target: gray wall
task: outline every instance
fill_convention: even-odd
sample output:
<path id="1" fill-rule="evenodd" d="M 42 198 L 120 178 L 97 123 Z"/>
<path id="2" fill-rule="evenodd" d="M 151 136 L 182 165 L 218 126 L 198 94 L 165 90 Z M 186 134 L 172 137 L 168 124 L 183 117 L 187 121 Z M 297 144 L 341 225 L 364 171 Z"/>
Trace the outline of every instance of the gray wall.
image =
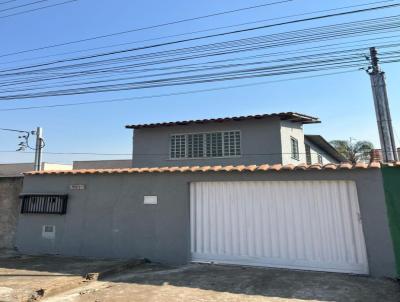
<path id="1" fill-rule="evenodd" d="M 282 162 L 281 155 L 282 151 L 281 147 L 280 118 L 271 117 L 257 120 L 231 121 L 200 124 L 194 124 L 134 129 L 133 166 L 136 167 L 173 166 L 218 165 L 260 164 L 265 163 L 273 164 Z M 241 148 L 242 156 L 231 158 L 215 158 L 193 159 L 186 159 L 180 160 L 170 159 L 170 135 L 174 134 L 195 133 L 218 131 L 228 131 L 231 130 L 241 130 Z"/>
<path id="2" fill-rule="evenodd" d="M 13 248 L 14 246 L 15 233 L 16 231 L 19 208 L 19 195 L 22 190 L 23 177 L 0 177 L 0 248 Z"/>
<path id="3" fill-rule="evenodd" d="M 121 160 L 103 160 L 81 161 L 73 161 L 73 169 L 98 169 L 119 168 L 128 168 L 132 167 L 132 159 L 125 159 Z"/>
<path id="4" fill-rule="evenodd" d="M 109 257 L 145 257 L 155 261 L 176 264 L 186 263 L 190 258 L 189 183 L 197 181 L 245 181 L 264 180 L 268 181 L 291 180 L 355 180 L 357 187 L 371 275 L 394 277 L 395 271 L 393 248 L 388 226 L 381 173 L 380 170 L 347 170 L 256 172 L 156 173 L 87 175 L 55 175 L 27 176 L 24 182 L 24 193 L 56 192 L 69 194 L 68 214 L 61 216 L 21 214 L 18 227 L 17 246 L 21 251 L 29 253 L 59 253 L 65 255 Z M 46 224 L 56 225 L 56 240 L 42 239 L 41 234 L 42 226 Z M 143 195 L 158 195 L 158 205 L 143 205 Z M 86 184 L 86 190 L 69 190 L 70 184 Z"/>

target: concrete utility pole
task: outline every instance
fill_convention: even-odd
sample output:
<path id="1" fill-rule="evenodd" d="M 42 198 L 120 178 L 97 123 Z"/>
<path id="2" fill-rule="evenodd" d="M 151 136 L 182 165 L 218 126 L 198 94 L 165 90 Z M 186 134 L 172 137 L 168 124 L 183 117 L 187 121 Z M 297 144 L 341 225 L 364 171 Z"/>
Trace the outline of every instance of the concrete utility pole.
<path id="1" fill-rule="evenodd" d="M 36 138 L 35 155 L 34 170 L 36 171 L 40 171 L 41 169 L 42 147 L 43 149 L 43 134 L 42 129 L 41 127 L 37 127 L 36 134 Z"/>
<path id="2" fill-rule="evenodd" d="M 385 81 L 385 74 L 380 68 L 378 62 L 379 62 L 377 50 L 373 46 L 370 49 L 370 54 L 371 66 L 367 69 L 370 76 L 373 95 L 376 113 L 383 159 L 384 162 L 397 161 L 398 159 L 395 143 L 390 112 Z"/>

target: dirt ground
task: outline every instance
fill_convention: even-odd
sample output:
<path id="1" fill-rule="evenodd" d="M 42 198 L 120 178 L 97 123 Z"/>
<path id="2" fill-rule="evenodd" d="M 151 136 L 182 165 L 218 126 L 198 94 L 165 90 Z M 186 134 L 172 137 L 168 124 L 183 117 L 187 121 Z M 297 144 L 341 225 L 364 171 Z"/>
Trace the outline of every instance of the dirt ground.
<path id="1" fill-rule="evenodd" d="M 7 262 L 0 258 L 0 301 L 14 302 L 23 301 L 70 302 L 136 301 L 140 302 L 217 301 L 215 302 L 236 301 L 264 302 L 269 301 L 354 301 L 373 302 L 380 301 L 391 302 L 400 301 L 400 287 L 398 281 L 342 274 L 248 267 L 221 265 L 192 264 L 181 267 L 170 267 L 149 263 L 137 264 L 107 275 L 101 275 L 99 280 L 88 281 L 81 277 L 88 272 L 105 271 L 111 267 L 120 265 L 121 263 L 113 261 L 58 257 L 51 256 L 41 257 L 19 256 Z M 37 289 L 45 289 L 44 297 L 34 293 Z"/>

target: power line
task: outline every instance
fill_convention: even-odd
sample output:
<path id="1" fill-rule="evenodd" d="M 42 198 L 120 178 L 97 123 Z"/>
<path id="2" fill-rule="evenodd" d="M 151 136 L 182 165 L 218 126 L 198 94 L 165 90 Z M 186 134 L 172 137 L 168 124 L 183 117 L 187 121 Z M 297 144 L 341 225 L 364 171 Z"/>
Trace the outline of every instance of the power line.
<path id="1" fill-rule="evenodd" d="M 69 3 L 79 1 L 77 0 L 68 0 L 70 1 L 65 1 L 63 2 L 50 5 L 44 6 L 37 8 L 23 11 L 11 14 L 0 16 L 0 19 L 6 18 L 14 16 L 28 13 L 40 10 L 45 9 L 62 5 L 67 4 Z"/>
<path id="2" fill-rule="evenodd" d="M 281 4 L 294 1 L 295 0 L 282 0 L 280 1 L 270 2 L 255 6 L 246 7 L 229 11 L 226 11 L 202 16 L 174 21 L 161 24 L 144 27 L 129 30 L 110 34 L 96 36 L 89 38 L 72 41 L 63 43 L 55 44 L 50 45 L 33 49 L 25 50 L 17 52 L 0 55 L 2 57 L 31 52 L 46 49 L 73 44 L 90 41 L 103 38 L 134 32 L 151 29 L 182 23 L 216 16 L 233 13 L 246 10 L 268 6 L 274 5 Z M 78 1 L 74 0 L 72 1 Z"/>
<path id="3" fill-rule="evenodd" d="M 0 10 L 0 14 L 2 12 L 11 10 L 16 9 L 23 7 L 24 7 L 37 4 L 40 3 L 50 1 L 48 0 L 41 0 L 37 1 L 24 4 L 17 6 L 12 7 Z"/>
<path id="4" fill-rule="evenodd" d="M 248 28 L 232 31 L 209 35 L 196 37 L 180 40 L 176 40 L 163 43 L 147 45 L 139 47 L 104 53 L 101 53 L 87 56 L 69 59 L 60 60 L 46 63 L 38 64 L 31 66 L 20 67 L 12 69 L 1 70 L 0 72 L 6 72 L 16 70 L 45 66 L 56 64 L 81 60 L 93 59 L 98 57 L 107 56 L 142 50 L 155 48 L 200 40 L 224 36 L 252 31 L 269 28 L 298 23 L 328 18 L 372 11 L 391 8 L 400 6 L 400 2 L 396 4 L 394 4 L 362 9 L 355 10 L 332 14 L 330 14 L 295 20 L 271 24 L 255 27 Z M 367 21 L 375 21 L 385 19 L 383 18 L 376 18 L 372 19 L 368 19 Z M 350 22 L 344 24 L 351 25 L 360 21 Z"/>
<path id="5" fill-rule="evenodd" d="M 1 5 L 13 2 L 18 1 L 16 0 L 10 0 L 8 1 L 0 2 L 0 6 Z"/>
<path id="6" fill-rule="evenodd" d="M 27 58 L 18 60 L 4 62 L 1 64 L 6 64 L 19 62 L 33 60 L 41 59 L 49 57 L 59 56 L 76 53 L 90 51 L 124 45 L 134 44 L 175 37 L 200 33 L 217 30 L 235 27 L 252 24 L 260 23 L 264 22 L 290 18 L 313 14 L 346 9 L 351 8 L 366 6 L 382 3 L 392 2 L 395 0 L 384 0 L 382 1 L 378 1 L 370 2 L 363 4 L 353 5 L 340 7 L 329 9 L 313 11 L 304 13 L 288 15 L 287 16 L 277 17 L 255 21 L 248 22 L 226 26 L 218 27 L 195 31 L 172 35 L 163 36 L 154 38 L 137 41 L 130 42 L 126 43 L 122 43 L 111 45 L 99 47 L 80 50 L 61 53 L 43 56 L 31 58 Z"/>
<path id="7" fill-rule="evenodd" d="M 383 30 L 387 32 L 387 30 L 393 28 L 398 29 L 398 23 L 388 23 L 388 27 L 382 27 L 378 21 L 391 20 L 396 21 L 399 16 L 395 16 L 390 19 L 386 18 L 370 19 L 363 21 L 351 22 L 328 26 L 312 28 L 301 30 L 271 35 L 236 40 L 205 45 L 160 52 L 122 58 L 124 60 L 128 60 L 132 61 L 134 59 L 152 58 L 151 56 L 163 54 L 169 55 L 170 54 L 174 55 L 178 54 L 177 51 L 182 52 L 191 52 L 197 49 L 200 51 L 214 49 L 214 48 L 226 45 L 241 46 L 237 43 L 252 45 L 255 42 L 260 45 L 259 48 L 283 46 L 287 46 L 288 42 L 277 44 L 259 44 L 271 41 L 277 41 L 283 37 L 288 36 L 290 43 L 295 44 L 307 42 L 307 43 L 321 40 L 325 41 L 334 38 L 339 38 L 345 35 L 366 34 L 372 35 L 374 27 L 379 31 Z M 82 63 L 78 65 L 70 65 L 58 67 L 54 67 L 45 69 L 40 69 L 40 71 L 55 70 L 62 68 L 81 67 L 90 63 Z M 107 60 L 91 62 L 90 64 L 102 64 L 105 62 L 120 62 L 121 59 L 107 59 Z M 328 32 L 321 36 L 321 30 L 331 30 L 335 29 L 335 32 Z M 27 72 L 31 73 L 34 71 L 25 71 L 9 75 L 20 75 Z M 350 27 L 357 24 L 364 26 L 363 28 L 359 27 Z M 248 50 L 258 49 L 252 46 Z M 34 79 L 30 78 L 28 80 L 30 84 Z M 242 51 L 247 49 L 239 48 L 238 51 Z M 58 77 L 50 77 L 49 79 L 55 79 Z M 354 30 L 349 31 L 350 28 L 354 28 Z M 222 53 L 216 53 L 216 55 L 220 55 Z M 3 77 L 8 74 L 2 74 Z M 161 63 L 165 63 L 165 61 L 161 61 Z M 16 84 L 11 82 L 12 85 Z"/>
<path id="8" fill-rule="evenodd" d="M 53 91 L 14 95 L 1 97 L 0 99 L 7 100 L 27 98 L 34 98 L 48 96 L 54 96 L 91 93 L 98 92 L 129 90 L 160 87 L 205 83 L 220 81 L 234 80 L 258 77 L 273 76 L 299 73 L 329 70 L 342 68 L 359 67 L 364 62 L 364 58 L 355 60 L 356 57 L 343 59 L 340 56 L 335 59 L 326 59 L 301 63 L 285 65 L 280 65 L 246 69 L 241 69 L 234 71 L 218 72 L 178 77 L 170 77 L 153 80 L 98 86 L 94 86 L 79 88 L 75 88 Z M 383 58 L 392 58 L 389 56 Z M 394 58 L 397 58 L 395 54 Z"/>
<path id="9" fill-rule="evenodd" d="M 312 78 L 341 74 L 348 73 L 358 72 L 358 70 L 349 70 L 345 71 L 328 73 L 309 76 L 297 77 L 287 79 L 268 81 L 253 83 L 237 85 L 226 86 L 214 88 L 188 91 L 172 93 L 145 96 L 124 98 L 113 99 L 96 101 L 83 102 L 69 103 L 49 105 L 35 106 L 24 107 L 10 108 L 0 109 L 0 112 L 10 111 L 29 110 L 49 108 L 67 107 L 74 106 L 101 104 L 121 102 L 138 100 L 159 98 L 175 96 L 208 92 L 219 91 L 231 89 L 249 87 L 270 84 L 289 81 L 293 81 Z"/>

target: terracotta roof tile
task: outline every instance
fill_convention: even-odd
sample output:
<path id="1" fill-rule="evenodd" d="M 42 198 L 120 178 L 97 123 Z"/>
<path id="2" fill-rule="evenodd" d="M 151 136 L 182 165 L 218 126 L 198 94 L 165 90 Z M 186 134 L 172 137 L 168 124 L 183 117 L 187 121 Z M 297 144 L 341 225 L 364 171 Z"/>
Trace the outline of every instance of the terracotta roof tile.
<path id="1" fill-rule="evenodd" d="M 331 163 L 325 165 L 315 164 L 311 165 L 301 164 L 295 165 L 291 164 L 285 165 L 280 164 L 270 165 L 266 164 L 258 165 L 239 165 L 235 166 L 231 165 L 225 166 L 188 166 L 180 167 L 176 166 L 172 167 L 152 167 L 134 168 L 112 169 L 91 169 L 56 171 L 34 171 L 25 173 L 25 175 L 64 175 L 68 174 L 72 175 L 81 174 L 108 174 L 139 173 L 155 173 L 194 172 L 217 172 L 224 171 L 226 172 L 237 171 L 241 172 L 246 171 L 252 172 L 257 171 L 288 171 L 299 170 L 303 171 L 312 170 L 341 170 L 364 169 L 379 169 L 382 165 L 376 161 L 369 164 L 363 163 L 358 163 L 354 165 L 350 163 L 333 164 Z M 396 167 L 400 167 L 400 162 L 386 164 L 385 166 Z"/>

